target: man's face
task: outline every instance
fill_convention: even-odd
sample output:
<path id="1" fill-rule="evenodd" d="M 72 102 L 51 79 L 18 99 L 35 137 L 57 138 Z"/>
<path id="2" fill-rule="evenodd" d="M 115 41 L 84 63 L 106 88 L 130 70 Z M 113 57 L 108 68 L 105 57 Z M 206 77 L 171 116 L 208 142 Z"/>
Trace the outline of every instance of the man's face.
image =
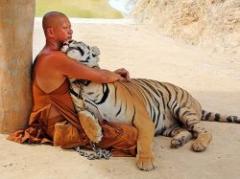
<path id="1" fill-rule="evenodd" d="M 59 17 L 59 21 L 58 25 L 53 28 L 53 30 L 55 37 L 56 40 L 62 43 L 68 40 L 72 39 L 72 34 L 73 32 L 71 28 L 71 24 L 67 17 Z"/>

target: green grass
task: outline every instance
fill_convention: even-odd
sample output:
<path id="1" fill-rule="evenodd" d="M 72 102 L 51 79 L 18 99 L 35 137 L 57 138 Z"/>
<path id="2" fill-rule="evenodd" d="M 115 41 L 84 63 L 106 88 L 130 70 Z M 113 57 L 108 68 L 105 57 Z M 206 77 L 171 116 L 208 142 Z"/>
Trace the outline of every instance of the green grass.
<path id="1" fill-rule="evenodd" d="M 73 17 L 92 18 L 122 18 L 122 17 L 121 13 L 115 10 L 108 4 L 107 0 L 36 0 L 36 12 L 35 16 L 43 16 L 46 12 L 51 11 L 60 11 L 64 13 L 69 17 Z"/>

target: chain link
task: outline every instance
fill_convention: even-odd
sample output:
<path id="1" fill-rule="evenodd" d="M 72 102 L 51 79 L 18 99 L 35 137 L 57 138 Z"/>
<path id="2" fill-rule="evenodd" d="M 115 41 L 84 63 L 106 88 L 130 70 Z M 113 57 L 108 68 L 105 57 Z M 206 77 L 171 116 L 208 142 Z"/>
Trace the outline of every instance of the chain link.
<path id="1" fill-rule="evenodd" d="M 81 156 L 85 157 L 89 160 L 104 159 L 109 160 L 112 155 L 110 151 L 103 149 L 95 147 L 97 146 L 93 143 L 91 143 L 92 147 L 92 150 L 94 151 L 87 151 L 80 148 L 80 146 L 76 147 L 75 149 Z"/>

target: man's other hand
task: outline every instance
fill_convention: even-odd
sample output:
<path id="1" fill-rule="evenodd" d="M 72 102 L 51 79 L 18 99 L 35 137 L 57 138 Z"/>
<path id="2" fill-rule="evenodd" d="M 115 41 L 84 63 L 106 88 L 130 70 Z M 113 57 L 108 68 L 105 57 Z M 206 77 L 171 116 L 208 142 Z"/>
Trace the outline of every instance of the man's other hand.
<path id="1" fill-rule="evenodd" d="M 130 80 L 130 76 L 128 71 L 126 69 L 122 68 L 115 70 L 114 72 L 122 76 L 123 78 L 123 80 L 129 81 Z"/>

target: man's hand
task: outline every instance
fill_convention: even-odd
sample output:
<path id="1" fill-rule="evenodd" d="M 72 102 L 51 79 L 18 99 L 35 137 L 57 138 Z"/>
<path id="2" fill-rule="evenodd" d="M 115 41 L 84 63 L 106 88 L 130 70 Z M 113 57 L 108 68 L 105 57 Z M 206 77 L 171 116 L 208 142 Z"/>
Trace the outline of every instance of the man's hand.
<path id="1" fill-rule="evenodd" d="M 123 80 L 129 81 L 130 79 L 129 73 L 126 69 L 122 68 L 115 70 L 114 72 L 120 75 L 121 75 L 122 78 L 123 76 Z"/>
<path id="2" fill-rule="evenodd" d="M 120 80 L 120 81 L 125 80 L 124 77 L 123 78 L 120 74 L 107 70 L 101 69 L 101 72 L 104 74 L 101 76 L 105 76 L 105 78 L 102 83 L 109 83 Z"/>

